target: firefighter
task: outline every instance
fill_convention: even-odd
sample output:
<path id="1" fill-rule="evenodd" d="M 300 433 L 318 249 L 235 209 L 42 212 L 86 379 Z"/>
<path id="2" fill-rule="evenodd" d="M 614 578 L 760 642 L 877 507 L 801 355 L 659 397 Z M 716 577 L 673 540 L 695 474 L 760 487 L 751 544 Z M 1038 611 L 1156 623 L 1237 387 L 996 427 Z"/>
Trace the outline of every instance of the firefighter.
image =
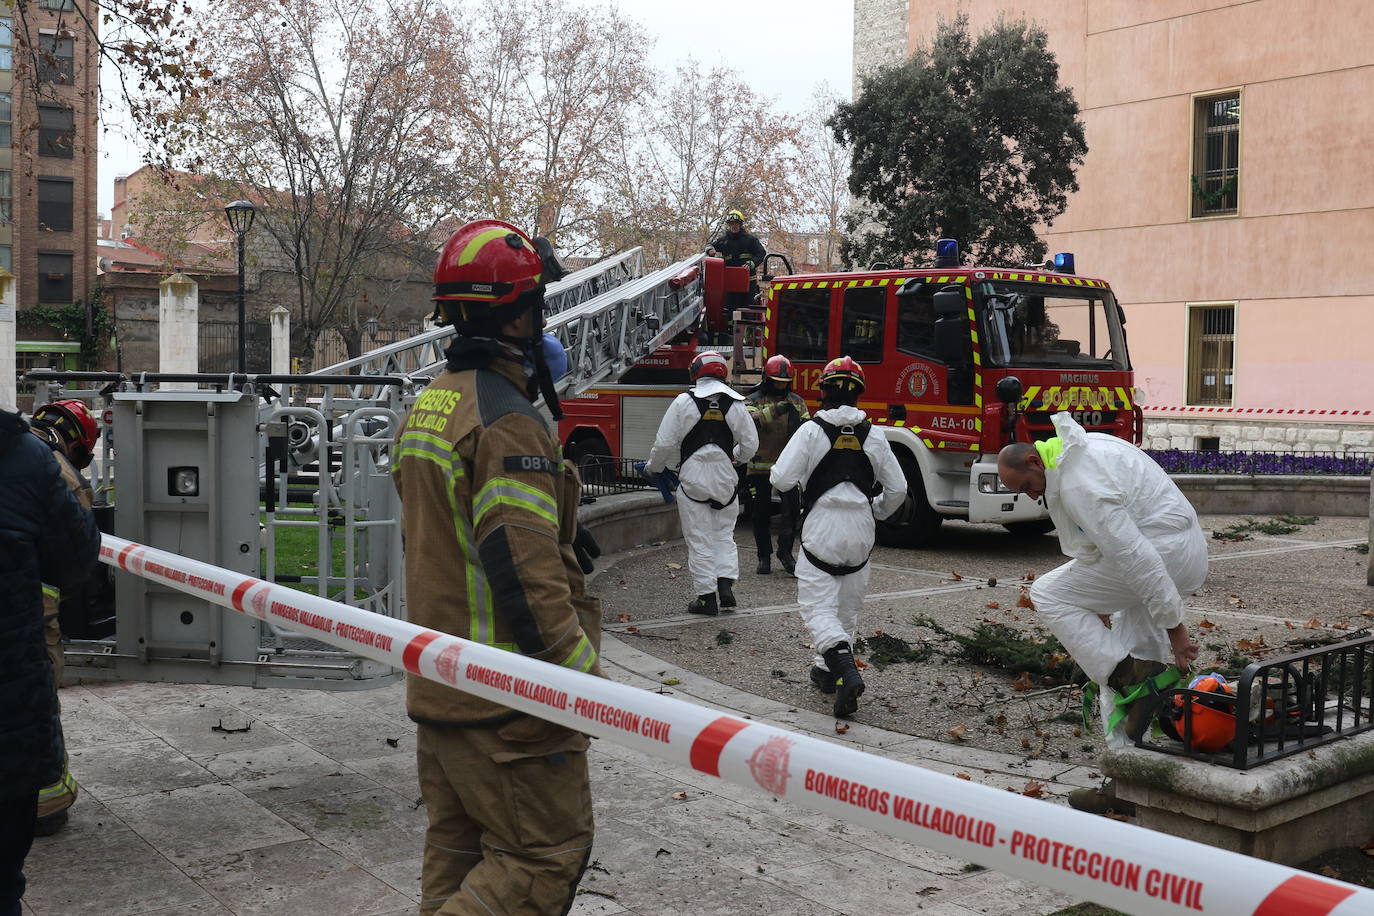
<path id="1" fill-rule="evenodd" d="M 757 575 L 771 574 L 771 530 L 772 488 L 768 476 L 772 466 L 792 436 L 810 416 L 805 401 L 791 390 L 793 375 L 792 363 L 784 356 L 776 355 L 766 361 L 763 381 L 745 398 L 745 404 L 758 430 L 759 449 L 749 463 L 745 485 L 751 501 L 753 527 L 758 556 Z M 795 490 L 781 496 L 782 510 L 777 555 L 786 572 L 794 575 L 795 567 L 792 551 L 799 508 L 798 496 Z"/>
<path id="2" fill-rule="evenodd" d="M 550 246 L 501 221 L 483 220 L 464 225 L 444 244 L 435 273 L 436 310 L 458 333 L 446 353 L 448 364 L 413 404 L 397 441 L 393 476 L 402 501 L 408 617 L 412 622 L 599 677 L 600 607 L 587 595 L 575 547 L 580 486 L 573 464 L 565 462 L 533 400 L 540 390 L 551 413 L 561 416 L 545 350 L 551 338 L 542 334 L 545 285 L 563 275 Z M 593 827 L 585 735 L 420 677 L 407 679 L 407 713 L 417 724 L 417 770 L 429 821 L 422 870 L 421 914 L 567 913 L 592 847 Z"/>
<path id="3" fill-rule="evenodd" d="M 86 509 L 92 508 L 93 496 L 90 485 L 79 473 L 91 464 L 98 435 L 97 424 L 84 403 L 74 398 L 47 404 L 35 410 L 29 430 L 49 446 L 59 467 L 62 480 Z M 35 836 L 52 836 L 68 822 L 68 810 L 77 799 L 78 789 L 65 760 L 59 781 L 40 790 Z M 64 672 L 64 654 L 59 618 L 61 594 L 58 587 L 45 583 L 43 587 L 44 629 L 48 653 L 53 670 L 54 689 L 53 700 L 56 714 L 60 716 L 60 701 L 57 691 Z"/>
<path id="4" fill-rule="evenodd" d="M 862 367 L 846 355 L 827 363 L 820 376 L 821 406 L 816 415 L 798 430 L 773 466 L 769 481 L 781 493 L 802 488 L 801 556 L 797 558 L 798 602 L 817 654 L 810 673 L 812 684 L 825 693 L 835 693 L 833 712 L 838 719 L 854 714 L 865 687 L 853 658 L 852 645 L 869 574 L 868 562 L 875 538 L 875 519 L 886 519 L 902 507 L 907 495 L 907 482 L 887 439 L 874 429 L 856 403 L 865 386 Z"/>
<path id="5" fill-rule="evenodd" d="M 25 886 L 23 863 L 31 847 L 36 820 L 38 791 L 60 777 L 64 757 L 61 725 L 52 704 L 53 671 L 45 649 L 43 632 L 42 581 L 65 588 L 75 586 L 91 574 L 98 560 L 100 540 L 92 512 L 83 507 L 64 481 L 49 449 L 28 433 L 28 425 L 19 414 L 0 409 L 0 562 L 0 700 L 0 870 L 0 914 L 19 914 Z"/>
<path id="6" fill-rule="evenodd" d="M 732 535 L 738 516 L 739 477 L 734 464 L 748 462 L 758 448 L 758 435 L 739 394 L 727 384 L 728 366 L 721 354 L 707 350 L 696 355 L 689 369 L 693 389 L 680 395 L 667 407 L 647 463 L 648 474 L 660 473 L 674 457 L 679 460 L 679 516 L 688 554 L 688 566 L 696 596 L 688 605 L 689 613 L 716 616 L 721 608 L 730 609 L 737 605 L 732 586 L 738 577 L 738 552 Z"/>
<path id="7" fill-rule="evenodd" d="M 1035 499 L 1044 499 L 1069 562 L 1036 579 L 1029 594 L 1039 616 L 1101 691 L 1101 706 L 1110 744 L 1118 746 L 1143 735 L 1159 706 L 1158 692 L 1186 671 L 1199 652 L 1183 621 L 1184 597 L 1201 587 L 1207 575 L 1207 543 L 1193 507 L 1157 463 L 1131 443 L 1105 434 L 1086 433 L 1067 411 L 1051 417 L 1058 436 L 1041 442 L 1010 444 L 999 453 L 998 470 L 1004 486 Z M 1125 813 L 1110 788 L 1071 793 L 1070 802 L 1076 808 L 1102 813 L 1109 808 Z"/>
<path id="8" fill-rule="evenodd" d="M 731 209 L 726 216 L 726 232 L 708 246 L 707 254 L 722 257 L 726 267 L 747 267 L 750 275 L 749 291 L 745 293 L 728 293 L 727 304 L 731 309 L 750 306 L 759 293 L 756 271 L 764 262 L 768 252 L 755 235 L 744 231 L 744 215 L 739 209 Z"/>

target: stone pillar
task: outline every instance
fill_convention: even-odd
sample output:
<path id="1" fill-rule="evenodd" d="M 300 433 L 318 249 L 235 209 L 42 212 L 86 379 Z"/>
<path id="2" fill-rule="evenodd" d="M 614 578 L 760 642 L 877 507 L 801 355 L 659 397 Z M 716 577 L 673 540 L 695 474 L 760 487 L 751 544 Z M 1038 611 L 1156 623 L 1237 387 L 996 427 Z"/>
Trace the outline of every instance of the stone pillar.
<path id="1" fill-rule="evenodd" d="M 199 371 L 198 354 L 198 283 L 179 272 L 160 282 L 159 333 L 159 371 L 163 373 L 195 373 Z M 162 390 L 194 390 L 198 386 L 193 382 L 166 382 L 159 385 Z"/>
<path id="2" fill-rule="evenodd" d="M 290 311 L 279 304 L 270 312 L 270 331 L 271 345 L 270 370 L 272 375 L 283 375 L 291 373 L 290 346 Z"/>
<path id="3" fill-rule="evenodd" d="M 17 409 L 17 358 L 16 354 L 17 332 L 15 301 L 15 290 L 16 286 L 14 275 L 0 266 L 0 408 L 13 411 Z"/>

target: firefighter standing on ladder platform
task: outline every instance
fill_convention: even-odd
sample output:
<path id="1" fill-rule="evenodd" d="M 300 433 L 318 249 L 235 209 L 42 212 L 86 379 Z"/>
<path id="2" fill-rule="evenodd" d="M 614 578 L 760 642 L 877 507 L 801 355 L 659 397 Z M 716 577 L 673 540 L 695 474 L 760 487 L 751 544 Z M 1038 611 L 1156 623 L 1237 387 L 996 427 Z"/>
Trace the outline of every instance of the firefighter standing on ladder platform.
<path id="1" fill-rule="evenodd" d="M 751 499 L 753 528 L 758 556 L 757 574 L 763 575 L 771 573 L 771 542 L 772 488 L 768 477 L 773 465 L 793 435 L 810 416 L 805 401 L 791 389 L 794 369 L 786 356 L 776 355 L 766 361 L 763 381 L 746 397 L 745 404 L 758 430 L 760 447 L 748 465 L 746 483 Z M 799 512 L 798 494 L 793 490 L 781 496 L 781 523 L 778 542 L 778 558 L 788 574 L 795 574 L 795 563 L 792 552 Z"/>
<path id="2" fill-rule="evenodd" d="M 599 675 L 600 604 L 586 595 L 575 546 L 580 484 L 532 403 L 538 389 L 554 417 L 562 416 L 551 380 L 542 318 L 545 284 L 562 275 L 550 245 L 497 220 L 482 220 L 460 228 L 443 247 L 436 270 L 435 297 L 440 313 L 457 331 L 445 370 L 422 393 L 409 413 L 395 450 L 394 478 L 402 500 L 408 616 L 411 622 L 551 663 Z M 421 914 L 568 913 L 593 844 L 593 822 L 586 756 L 588 737 L 578 732 L 420 677 L 407 678 L 407 713 L 418 724 L 416 768 L 429 819 L 422 871 Z M 460 660 L 452 648 L 433 661 L 437 673 L 452 680 Z"/>
<path id="3" fill-rule="evenodd" d="M 753 304 L 760 291 L 755 273 L 767 257 L 767 251 L 757 237 L 744 230 L 744 215 L 739 209 L 728 211 L 726 218 L 726 233 L 710 244 L 705 253 L 723 258 L 726 267 L 747 267 L 750 275 L 749 291 L 745 293 L 727 293 L 726 305 L 731 309 L 746 308 Z"/>
<path id="4" fill-rule="evenodd" d="M 98 436 L 97 424 L 84 403 L 73 398 L 45 405 L 37 409 L 30 424 L 30 431 L 49 446 L 57 462 L 62 480 L 86 510 L 92 508 L 93 494 L 89 483 L 79 472 L 90 465 Z M 63 770 L 59 781 L 40 790 L 35 836 L 52 836 L 68 822 L 68 810 L 76 801 L 78 789 L 64 758 Z M 61 595 L 59 588 L 45 583 L 43 587 L 44 627 L 49 658 L 53 669 L 55 713 L 60 716 L 61 706 L 57 693 L 64 671 L 64 659 L 59 618 Z"/>
<path id="5" fill-rule="evenodd" d="M 868 561 L 875 539 L 875 518 L 886 519 L 900 509 L 907 498 L 907 482 L 888 441 L 875 432 L 856 401 L 865 388 L 862 368 L 846 355 L 827 363 L 820 376 L 821 410 L 793 436 L 769 474 L 773 487 L 783 492 L 802 487 L 801 556 L 797 559 L 798 601 L 817 653 L 810 675 L 813 684 L 824 693 L 835 693 L 833 712 L 837 718 L 852 715 L 865 688 L 854 661 L 852 647 L 869 574 Z"/>
<path id="6" fill-rule="evenodd" d="M 680 521 L 688 553 L 688 566 L 696 596 L 687 608 L 690 613 L 716 616 L 721 608 L 729 609 L 737 606 L 732 587 L 738 576 L 738 551 L 732 534 L 738 517 L 739 476 L 733 464 L 748 462 L 758 449 L 758 435 L 739 394 L 725 382 L 729 371 L 725 359 L 714 351 L 703 351 L 696 356 L 689 368 L 693 389 L 678 396 L 667 408 L 646 466 L 647 474 L 659 474 L 675 456 L 680 460 L 678 499 Z"/>

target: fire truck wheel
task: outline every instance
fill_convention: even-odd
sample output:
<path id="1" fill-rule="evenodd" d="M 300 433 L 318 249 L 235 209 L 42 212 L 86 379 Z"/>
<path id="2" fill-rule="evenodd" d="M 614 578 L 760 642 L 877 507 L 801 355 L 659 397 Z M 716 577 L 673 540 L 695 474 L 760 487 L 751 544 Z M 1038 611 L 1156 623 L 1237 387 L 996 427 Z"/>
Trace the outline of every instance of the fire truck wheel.
<path id="1" fill-rule="evenodd" d="M 1030 537 L 1044 535 L 1054 530 L 1054 525 L 1051 519 L 1042 519 L 1038 520 L 1007 523 L 1003 527 L 1010 533 L 1018 537 Z"/>
<path id="2" fill-rule="evenodd" d="M 917 549 L 922 549 L 933 545 L 944 517 L 931 507 L 927 498 L 919 466 L 915 458 L 903 448 L 899 447 L 894 450 L 907 481 L 912 510 L 905 524 L 888 524 L 879 520 L 876 533 L 878 543 L 884 546 Z"/>

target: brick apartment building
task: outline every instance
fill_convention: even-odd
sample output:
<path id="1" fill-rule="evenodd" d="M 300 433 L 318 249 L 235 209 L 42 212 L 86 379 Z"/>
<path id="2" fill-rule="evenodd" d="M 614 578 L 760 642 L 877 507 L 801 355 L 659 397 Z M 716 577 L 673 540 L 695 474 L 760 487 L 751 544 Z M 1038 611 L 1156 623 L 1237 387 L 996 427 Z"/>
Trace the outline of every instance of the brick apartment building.
<path id="1" fill-rule="evenodd" d="M 99 79 L 99 53 L 83 22 L 98 20 L 99 10 L 93 0 L 39 0 L 26 5 L 22 18 L 7 5 L 0 19 L 0 265 L 15 274 L 18 312 L 18 373 L 34 366 L 70 366 L 81 342 L 63 337 L 59 329 L 24 320 L 23 313 L 35 306 L 58 308 L 86 299 L 95 282 L 97 127 Z M 35 77 L 42 87 L 34 92 Z"/>

